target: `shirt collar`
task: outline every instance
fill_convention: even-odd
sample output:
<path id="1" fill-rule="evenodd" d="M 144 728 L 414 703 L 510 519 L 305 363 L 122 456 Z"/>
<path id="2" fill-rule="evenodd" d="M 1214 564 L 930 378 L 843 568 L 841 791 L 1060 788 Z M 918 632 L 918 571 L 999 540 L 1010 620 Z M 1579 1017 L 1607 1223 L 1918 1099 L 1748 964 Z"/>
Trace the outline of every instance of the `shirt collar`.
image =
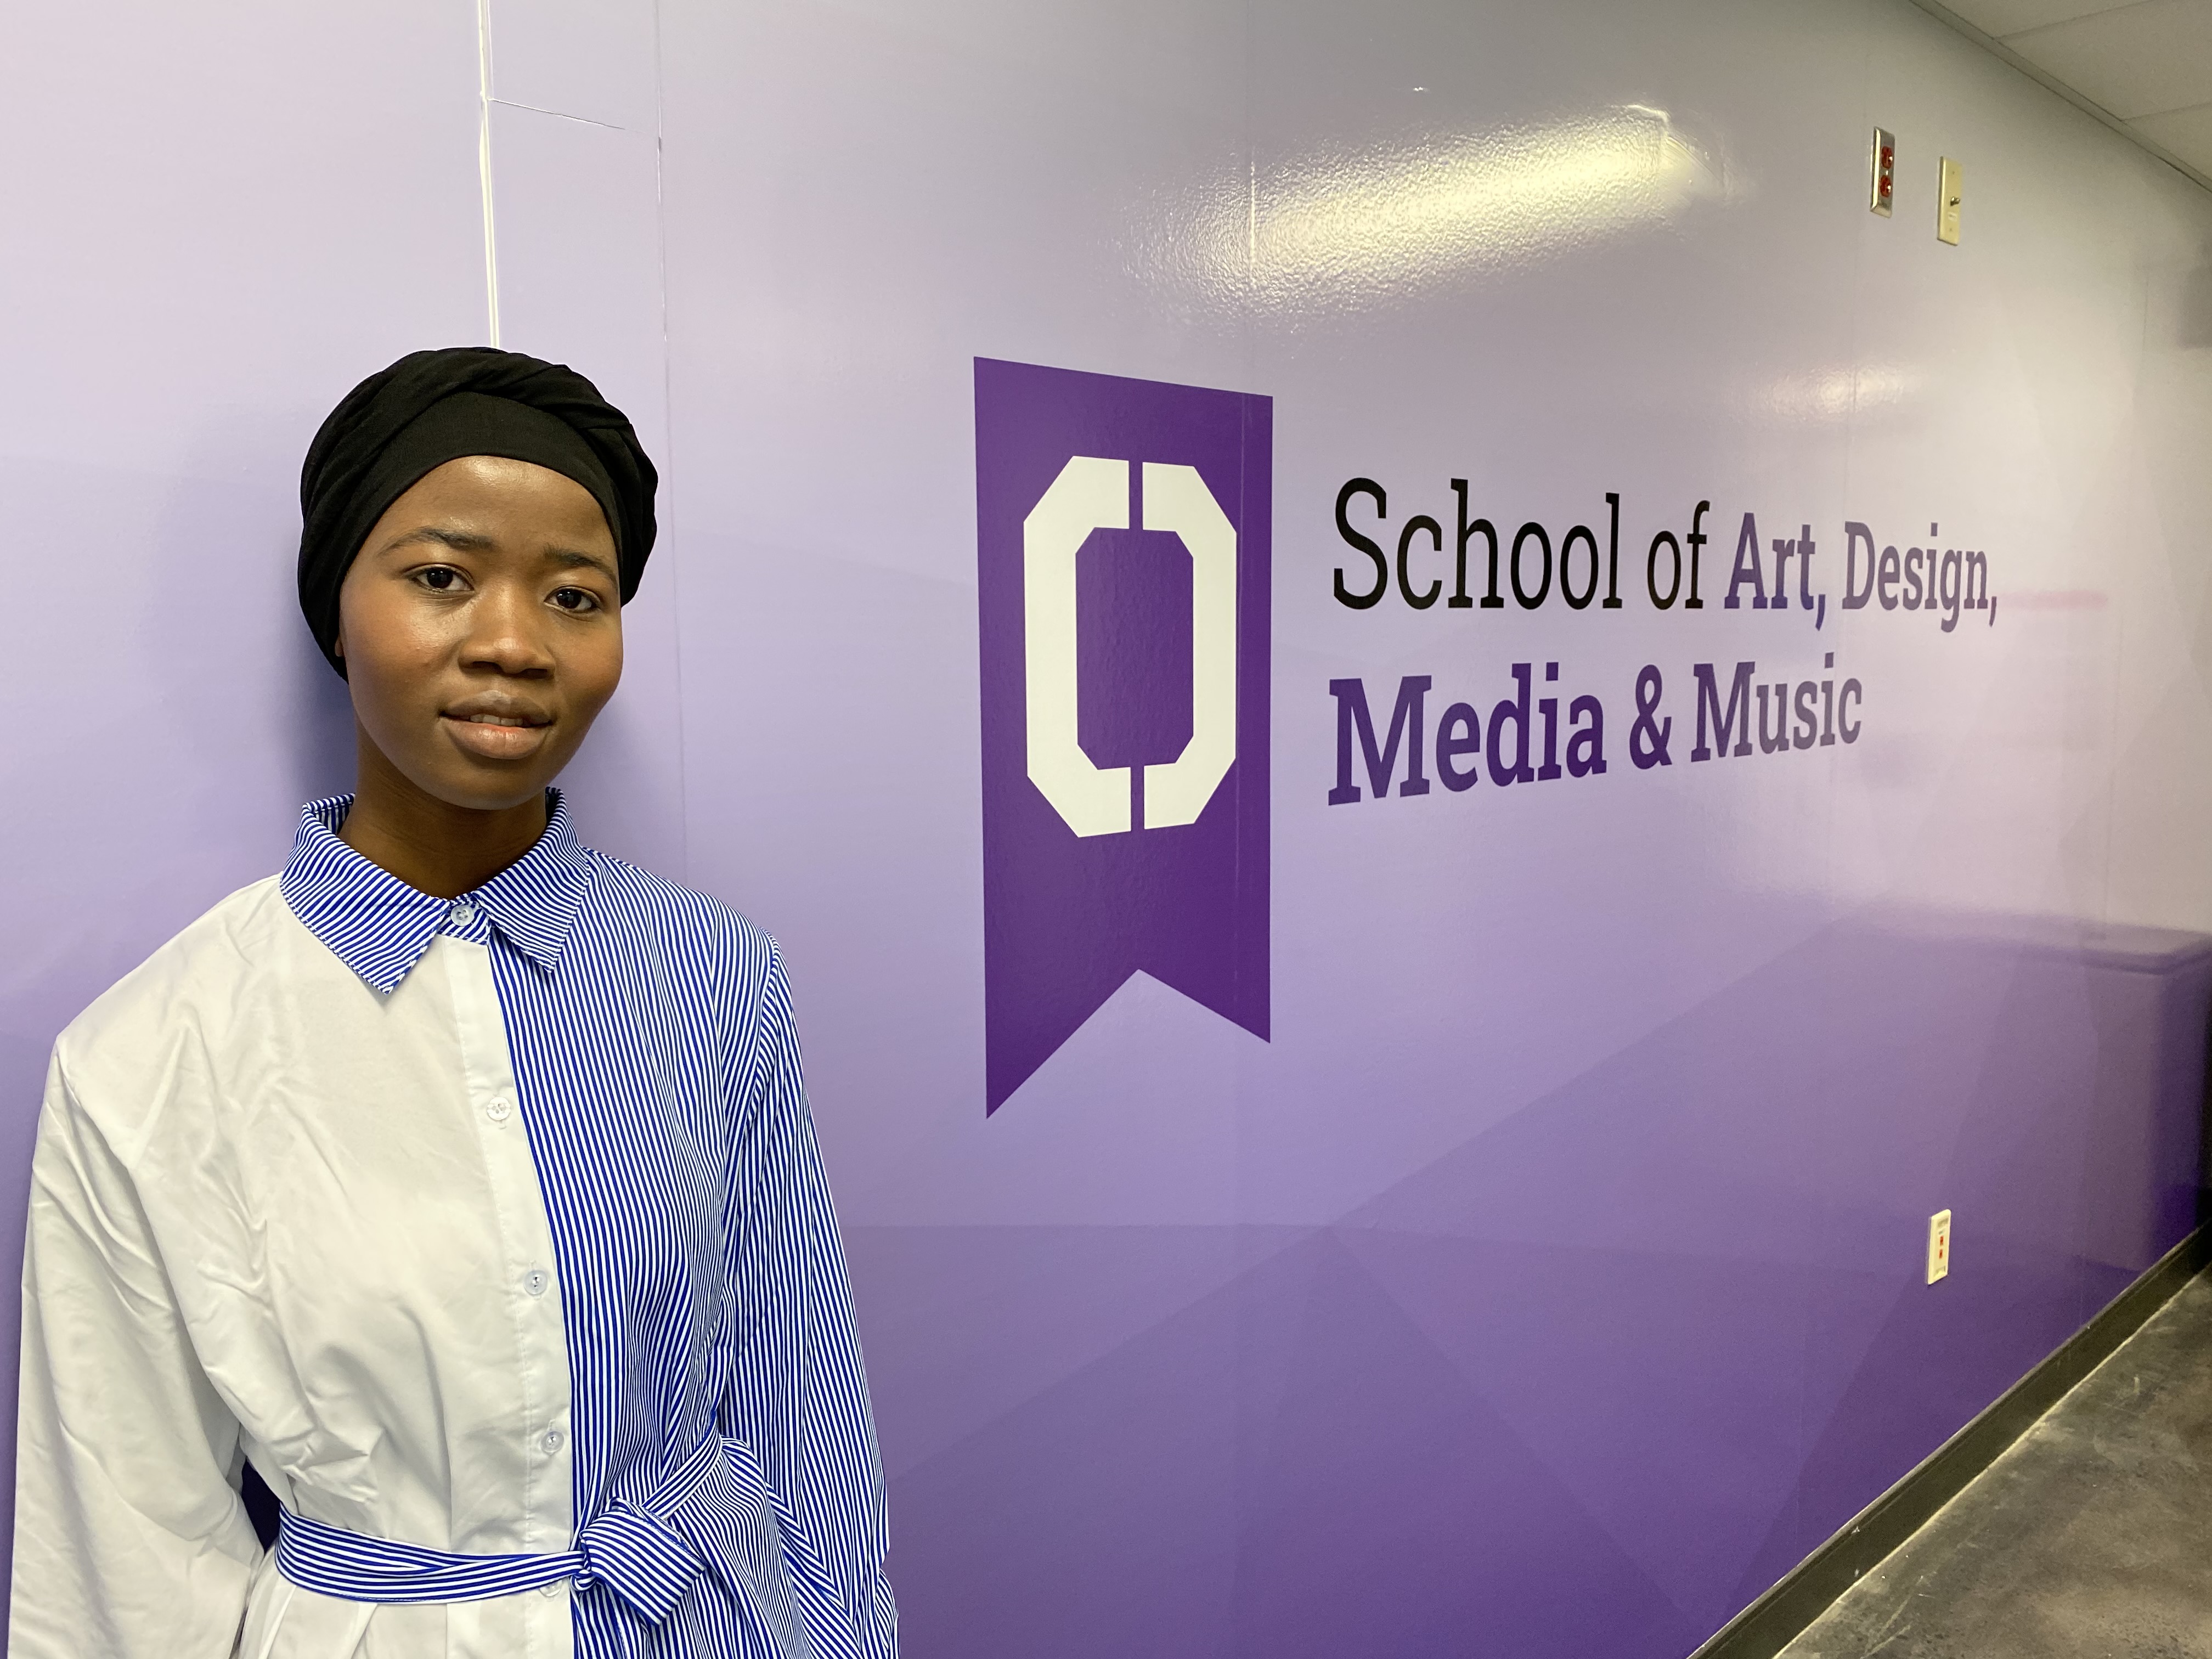
<path id="1" fill-rule="evenodd" d="M 548 828 L 523 857 L 468 894 L 452 901 L 422 893 L 340 841 L 337 833 L 354 802 L 349 793 L 313 802 L 303 808 L 294 848 L 280 878 L 280 890 L 297 919 L 359 976 L 381 994 L 394 991 L 440 933 L 485 944 L 493 927 L 526 957 L 549 971 L 556 966 L 591 880 L 590 854 L 574 836 L 563 797 L 550 790 Z"/>

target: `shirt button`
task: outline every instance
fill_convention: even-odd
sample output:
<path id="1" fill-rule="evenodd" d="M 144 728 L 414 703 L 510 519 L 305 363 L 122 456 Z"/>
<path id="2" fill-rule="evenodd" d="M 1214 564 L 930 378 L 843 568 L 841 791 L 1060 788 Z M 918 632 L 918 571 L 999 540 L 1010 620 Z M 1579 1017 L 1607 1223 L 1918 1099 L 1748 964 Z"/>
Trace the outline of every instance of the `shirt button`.
<path id="1" fill-rule="evenodd" d="M 472 926 L 476 919 L 476 913 L 471 905 L 465 900 L 453 904 L 449 912 L 449 920 L 454 927 L 465 929 Z"/>
<path id="2" fill-rule="evenodd" d="M 557 1580 L 544 1584 L 540 1587 L 540 1594 L 550 1598 L 560 1595 L 566 1581 Z"/>
<path id="3" fill-rule="evenodd" d="M 503 1123 L 512 1114 L 511 1103 L 504 1099 L 496 1099 L 485 1107 L 485 1113 L 489 1121 L 495 1123 Z"/>
<path id="4" fill-rule="evenodd" d="M 562 1431 L 556 1427 L 544 1431 L 539 1442 L 543 1449 L 548 1455 L 556 1453 L 560 1449 L 563 1438 Z"/>
<path id="5" fill-rule="evenodd" d="M 524 1274 L 522 1283 L 526 1293 L 534 1297 L 543 1297 L 550 1285 L 550 1274 L 541 1268 L 532 1268 Z"/>

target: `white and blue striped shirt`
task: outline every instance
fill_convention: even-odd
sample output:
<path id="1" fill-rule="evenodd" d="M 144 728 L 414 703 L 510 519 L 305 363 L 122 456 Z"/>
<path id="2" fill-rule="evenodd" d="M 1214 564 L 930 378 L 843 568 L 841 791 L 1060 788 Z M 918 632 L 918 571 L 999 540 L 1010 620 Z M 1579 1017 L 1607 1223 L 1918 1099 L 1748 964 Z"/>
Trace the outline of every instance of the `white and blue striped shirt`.
<path id="1" fill-rule="evenodd" d="M 232 896 L 90 1009 L 58 1042 L 33 1179 L 13 1638 L 16 1652 L 230 1653 L 524 1654 L 891 1659 L 896 1649 L 878 1466 L 842 1256 L 808 1115 L 784 971 L 774 942 L 727 908 L 581 846 L 556 795 L 548 830 L 522 860 L 456 902 L 414 890 L 339 841 L 347 798 L 311 805 L 283 876 Z M 266 1559 L 242 1531 L 235 1488 L 247 1456 L 286 1506 L 284 1539 Z"/>

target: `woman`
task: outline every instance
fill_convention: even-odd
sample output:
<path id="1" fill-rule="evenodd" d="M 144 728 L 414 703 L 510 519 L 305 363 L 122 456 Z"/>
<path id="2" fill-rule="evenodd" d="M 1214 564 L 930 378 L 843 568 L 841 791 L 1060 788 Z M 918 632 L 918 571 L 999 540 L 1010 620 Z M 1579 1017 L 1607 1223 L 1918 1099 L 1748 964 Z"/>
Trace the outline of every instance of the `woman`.
<path id="1" fill-rule="evenodd" d="M 303 471 L 300 597 L 318 642 L 348 683 L 357 720 L 358 791 L 307 807 L 285 871 L 225 900 L 94 1005 L 57 1042 L 33 1165 L 27 1261 L 11 1644 L 19 1659 L 489 1656 L 893 1656 L 879 1470 L 842 1258 L 803 1092 L 785 974 L 774 943 L 727 908 L 580 845 L 552 789 L 620 678 L 622 618 L 653 544 L 654 471 L 626 420 L 571 371 L 510 353 L 470 349 L 413 354 L 353 391 L 318 434 Z M 265 1555 L 240 1495 L 248 1461 L 283 1506 L 277 1545 Z"/>

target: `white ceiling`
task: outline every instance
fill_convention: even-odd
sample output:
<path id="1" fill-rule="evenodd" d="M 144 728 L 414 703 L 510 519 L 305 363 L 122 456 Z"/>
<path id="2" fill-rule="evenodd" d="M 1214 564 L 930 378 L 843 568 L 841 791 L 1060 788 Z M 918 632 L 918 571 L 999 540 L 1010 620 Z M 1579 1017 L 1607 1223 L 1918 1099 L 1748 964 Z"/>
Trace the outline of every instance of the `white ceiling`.
<path id="1" fill-rule="evenodd" d="M 2126 131 L 2196 173 L 2200 182 L 2212 181 L 2212 0 L 1944 0 L 1943 9 L 1995 40 L 2002 52 L 2106 112 Z"/>

